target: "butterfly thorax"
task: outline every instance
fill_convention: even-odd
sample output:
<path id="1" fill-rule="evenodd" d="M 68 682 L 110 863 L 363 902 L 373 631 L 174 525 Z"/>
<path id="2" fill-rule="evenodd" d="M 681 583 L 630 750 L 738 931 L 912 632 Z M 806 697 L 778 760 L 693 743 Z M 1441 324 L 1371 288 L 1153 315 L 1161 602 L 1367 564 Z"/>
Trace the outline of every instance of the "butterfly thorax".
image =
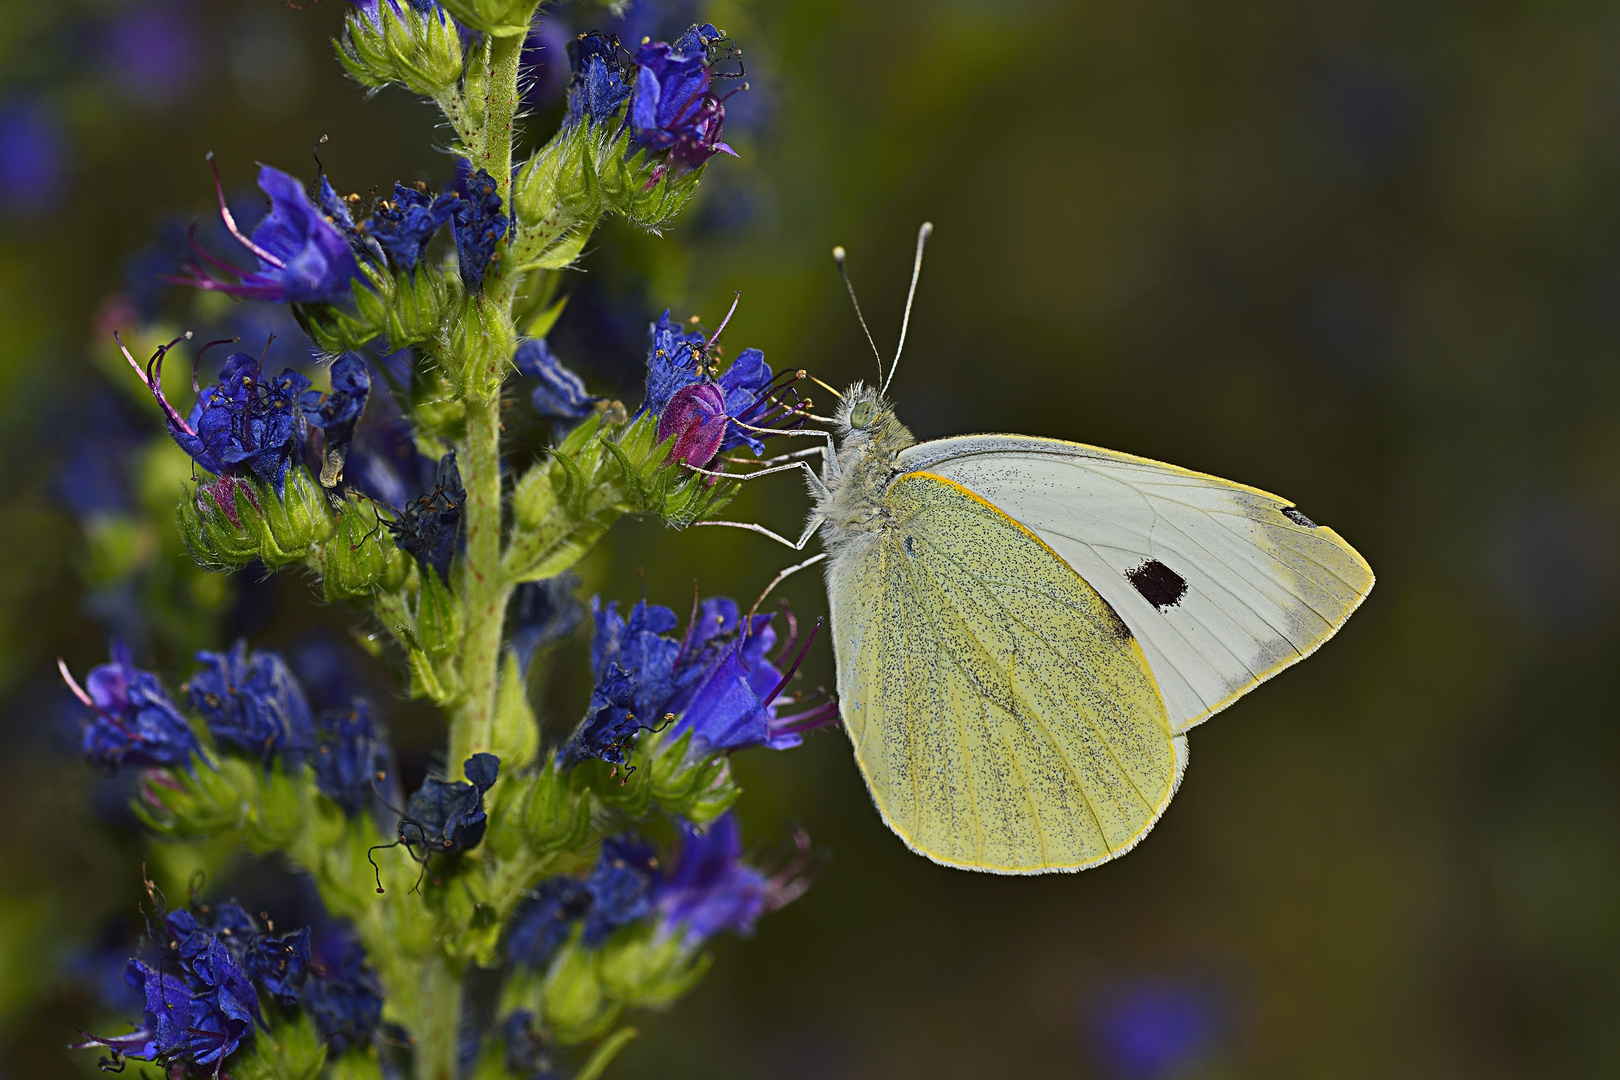
<path id="1" fill-rule="evenodd" d="M 823 520 L 821 535 L 825 548 L 836 555 L 839 548 L 861 537 L 874 535 L 884 527 L 884 495 L 896 472 L 895 460 L 901 451 L 915 443 L 914 435 L 902 424 L 877 390 L 857 383 L 850 387 L 834 416 L 838 449 L 836 471 L 830 467 L 822 470 L 826 493 L 817 497 L 814 513 Z"/>

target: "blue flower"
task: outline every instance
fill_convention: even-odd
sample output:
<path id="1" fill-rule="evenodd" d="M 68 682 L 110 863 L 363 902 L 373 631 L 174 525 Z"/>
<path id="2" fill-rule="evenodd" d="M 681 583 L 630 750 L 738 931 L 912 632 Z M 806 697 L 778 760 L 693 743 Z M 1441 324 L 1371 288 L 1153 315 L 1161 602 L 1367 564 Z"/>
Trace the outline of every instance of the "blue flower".
<path id="1" fill-rule="evenodd" d="M 558 876 L 543 881 L 536 889 L 533 895 L 515 914 L 507 931 L 506 954 L 513 962 L 537 969 L 545 969 L 555 951 L 569 938 L 573 924 L 585 915 L 593 899 L 582 880 L 569 876 Z"/>
<path id="2" fill-rule="evenodd" d="M 493 177 L 481 168 L 466 181 L 467 195 L 456 204 L 452 218 L 460 274 L 464 284 L 471 291 L 479 290 L 499 242 L 509 227 L 509 218 L 501 212 L 502 202 Z"/>
<path id="3" fill-rule="evenodd" d="M 554 1070 L 548 1051 L 549 1040 L 534 1027 L 535 1016 L 531 1011 L 520 1008 L 502 1019 L 499 1029 L 503 1044 L 503 1064 L 508 1075 L 529 1080 L 550 1080 L 558 1075 Z"/>
<path id="4" fill-rule="evenodd" d="M 670 319 L 670 312 L 666 309 L 649 329 L 648 369 L 644 401 L 637 411 L 637 416 L 650 412 L 656 416 L 661 416 L 675 393 L 680 389 L 701 379 L 706 358 L 706 338 L 697 330 L 682 332 Z"/>
<path id="5" fill-rule="evenodd" d="M 408 504 L 397 521 L 384 520 L 383 524 L 393 533 L 397 547 L 414 557 L 425 574 L 430 568 L 447 584 L 451 565 L 459 541 L 465 494 L 456 462 L 455 451 L 451 450 L 440 459 L 434 488 Z"/>
<path id="6" fill-rule="evenodd" d="M 489 753 L 476 753 L 466 760 L 463 771 L 468 780 L 452 782 L 429 777 L 409 800 L 400 835 L 408 845 L 421 845 L 424 855 L 438 853 L 445 854 L 469 849 L 480 844 L 488 823 L 482 798 L 497 778 L 500 759 Z"/>
<path id="7" fill-rule="evenodd" d="M 306 927 L 282 935 L 261 934 L 252 939 L 244 951 L 243 967 L 247 975 L 266 992 L 285 1005 L 297 1005 L 310 957 L 310 930 Z"/>
<path id="8" fill-rule="evenodd" d="M 582 585 L 579 576 L 571 571 L 562 575 L 540 581 L 520 584 L 514 592 L 512 603 L 512 647 L 525 677 L 535 654 L 541 649 L 572 634 L 584 619 L 585 610 L 574 593 Z"/>
<path id="9" fill-rule="evenodd" d="M 593 124 L 605 120 L 618 110 L 631 93 L 629 78 L 629 60 L 615 41 L 598 32 L 582 34 L 567 46 L 571 75 L 567 93 L 567 112 L 565 123 L 572 126 L 583 119 Z"/>
<path id="10" fill-rule="evenodd" d="M 258 185 L 271 199 L 270 210 L 248 238 L 238 230 L 221 193 L 219 199 L 221 214 L 229 231 L 258 259 L 259 269 L 246 274 L 198 246 L 194 252 L 213 266 L 215 270 L 238 278 L 236 285 L 212 276 L 195 263 L 184 283 L 242 298 L 264 299 L 274 303 L 335 303 L 351 296 L 351 282 L 362 273 L 347 236 L 321 212 L 295 177 L 269 166 L 261 166 Z"/>
<path id="11" fill-rule="evenodd" d="M 531 338 L 523 341 L 516 349 L 513 360 L 520 374 L 537 379 L 539 383 L 532 391 L 532 402 L 541 417 L 562 420 L 580 420 L 590 415 L 601 398 L 588 395 L 579 375 L 561 364 L 543 339 Z"/>
<path id="12" fill-rule="evenodd" d="M 374 26 L 381 27 L 380 0 L 350 0 L 360 13 Z M 422 14 L 431 14 L 436 13 L 442 22 L 447 16 L 436 0 L 406 0 L 409 7 Z M 386 0 L 395 12 L 403 12 L 398 0 Z"/>
<path id="13" fill-rule="evenodd" d="M 312 764 L 318 789 L 352 816 L 358 813 L 372 791 L 376 775 L 387 770 L 389 757 L 387 745 L 376 729 L 370 704 L 365 698 L 355 698 L 349 708 L 325 710 L 316 720 L 315 745 Z"/>
<path id="14" fill-rule="evenodd" d="M 560 767 L 569 768 L 586 758 L 598 758 L 621 766 L 628 764 L 628 742 L 637 730 L 657 725 L 662 704 L 673 692 L 674 663 L 681 643 L 664 635 L 678 626 L 678 619 L 670 608 L 638 602 L 627 621 L 618 614 L 617 601 L 602 607 L 599 598 L 593 598 L 592 611 L 596 621 L 591 657 L 595 686 L 584 720 L 558 756 Z"/>
<path id="15" fill-rule="evenodd" d="M 119 342 L 125 357 L 158 401 L 173 439 L 202 468 L 221 477 L 253 477 L 274 487 L 279 496 L 284 490 L 286 472 L 301 454 L 307 428 L 300 402 L 310 380 L 290 368 L 271 380 L 260 379 L 259 361 L 244 352 L 230 355 L 221 371 L 219 383 L 200 390 L 190 416 L 183 419 L 162 393 L 162 364 L 167 352 L 183 338 L 160 348 L 143 368 Z M 221 500 L 227 515 L 235 516 L 233 500 Z"/>
<path id="16" fill-rule="evenodd" d="M 367 408 L 356 428 L 354 441 L 345 463 L 345 476 L 354 487 L 378 502 L 391 507 L 402 507 L 415 496 L 433 490 L 439 460 L 419 452 L 412 425 L 402 414 L 391 392 L 382 387 L 375 388 L 368 401 Z"/>
<path id="17" fill-rule="evenodd" d="M 712 750 L 733 750 L 755 746 L 784 749 L 799 745 L 805 732 L 837 723 L 840 715 L 835 700 L 790 716 L 779 716 L 777 700 L 810 646 L 807 640 L 785 674 L 766 656 L 777 642 L 771 615 L 754 615 L 749 631 L 744 633 L 736 603 L 727 598 L 714 598 L 704 602 L 684 644 L 677 666 L 679 687 L 663 708 L 676 716 L 671 737 L 690 731 L 696 743 Z M 792 639 L 782 649 L 784 656 L 795 643 Z"/>
<path id="18" fill-rule="evenodd" d="M 320 479 L 323 486 L 332 487 L 340 480 L 356 426 L 365 408 L 371 385 L 365 360 L 356 353 L 346 353 L 332 363 L 330 373 L 332 391 L 327 395 L 312 390 L 302 393 L 300 404 L 307 422 L 323 431 L 323 466 Z"/>
<path id="19" fill-rule="evenodd" d="M 583 940 L 587 946 L 599 946 L 619 927 L 641 920 L 652 911 L 652 895 L 657 873 L 658 861 L 656 848 L 632 832 L 604 839 L 599 861 L 585 882 L 585 889 L 591 899 L 585 917 Z"/>
<path id="20" fill-rule="evenodd" d="M 408 272 L 413 271 L 424 255 L 426 248 L 438 230 L 450 220 L 461 200 L 452 191 L 432 197 L 424 189 L 407 187 L 396 182 L 392 200 L 380 202 L 362 229 L 375 238 L 397 268 Z"/>
<path id="21" fill-rule="evenodd" d="M 707 62 L 707 44 L 722 37 L 711 24 L 691 27 L 674 45 L 662 42 L 644 42 L 634 58 L 638 69 L 630 105 L 629 120 L 634 142 L 653 151 L 668 149 L 672 160 L 685 169 L 696 169 L 717 151 L 735 155 L 735 151 L 720 140 L 724 119 L 724 105 L 711 92 L 711 77 Z"/>
<path id="22" fill-rule="evenodd" d="M 368 1042 L 381 1019 L 382 1001 L 375 975 L 367 966 L 365 949 L 346 932 L 333 932 L 317 941 L 312 951 L 309 978 L 303 991 L 303 1004 L 328 1047 L 328 1058 L 338 1058 L 352 1046 Z"/>
<path id="23" fill-rule="evenodd" d="M 93 668 L 81 688 L 59 660 L 59 668 L 71 691 L 95 714 L 84 727 L 81 738 L 81 750 L 93 765 L 112 770 L 126 765 L 165 766 L 188 765 L 191 755 L 200 749 L 191 728 L 154 674 L 134 668 L 128 647 L 117 640 L 112 645 L 112 663 Z"/>
<path id="24" fill-rule="evenodd" d="M 187 684 L 191 703 L 216 739 L 260 757 L 267 766 L 278 753 L 301 756 L 313 746 L 313 723 L 303 691 L 281 657 L 273 652 L 249 652 L 246 641 L 238 641 L 229 653 L 202 651 L 196 657 L 204 666 Z"/>

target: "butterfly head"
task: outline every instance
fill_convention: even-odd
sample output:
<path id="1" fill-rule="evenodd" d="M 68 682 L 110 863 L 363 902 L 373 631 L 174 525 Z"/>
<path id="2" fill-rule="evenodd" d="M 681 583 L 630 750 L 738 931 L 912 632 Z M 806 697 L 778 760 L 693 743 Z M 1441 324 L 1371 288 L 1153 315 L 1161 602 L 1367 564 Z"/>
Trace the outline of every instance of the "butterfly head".
<path id="1" fill-rule="evenodd" d="M 878 387 L 857 382 L 848 388 L 833 416 L 836 435 L 841 446 L 856 447 L 871 444 L 883 449 L 897 451 L 915 441 L 909 431 L 900 423 L 891 406 Z"/>

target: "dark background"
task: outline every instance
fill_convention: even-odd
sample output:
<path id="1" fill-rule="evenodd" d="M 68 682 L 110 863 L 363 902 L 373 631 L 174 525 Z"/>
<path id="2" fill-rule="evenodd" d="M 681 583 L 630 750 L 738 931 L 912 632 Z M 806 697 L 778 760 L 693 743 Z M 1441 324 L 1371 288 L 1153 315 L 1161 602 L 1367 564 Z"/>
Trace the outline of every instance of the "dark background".
<path id="1" fill-rule="evenodd" d="M 706 983 L 670 1013 L 650 1018 L 611 1076 L 632 1077 L 1581 1077 L 1620 1071 L 1620 861 L 1613 682 L 1620 421 L 1620 9 L 1600 3 L 886 2 L 778 0 L 703 8 L 743 46 L 752 89 L 730 107 L 739 161 L 717 160 L 683 223 L 661 240 L 610 223 L 593 242 L 553 345 L 597 390 L 635 401 L 645 323 L 665 306 L 716 323 L 735 289 L 744 297 L 727 339 L 840 384 L 874 371 L 826 252 L 843 242 L 879 343 L 893 348 L 917 223 L 937 225 L 894 397 L 919 437 L 1002 430 L 1069 438 L 1163 459 L 1282 493 L 1357 545 L 1380 584 L 1333 644 L 1194 732 L 1187 782 L 1151 838 L 1122 861 L 1079 875 L 1016 880 L 944 870 L 908 853 L 877 819 L 841 734 L 737 758 L 748 837 L 770 844 L 799 822 L 828 858 L 814 890 L 743 941 L 723 940 Z M 83 947 L 138 899 L 139 858 L 108 791 L 73 756 L 73 718 L 49 669 L 59 653 L 80 671 L 105 655 L 82 527 L 52 486 L 107 378 L 95 321 L 164 217 L 209 213 L 208 149 L 240 187 L 257 159 L 312 177 L 311 143 L 343 190 L 451 175 L 430 109 L 391 89 L 368 101 L 329 57 L 344 3 L 294 10 L 272 0 L 43 4 L 0 2 L 0 693 L 0 1077 L 82 1076 L 92 1058 L 59 1049 L 98 1013 L 79 971 Z M 792 555 L 749 534 L 624 522 L 584 573 L 607 596 L 687 606 L 695 576 L 707 591 L 751 597 Z M 211 633 L 291 648 L 317 624 L 341 638 L 347 613 L 316 609 L 307 583 L 290 574 L 267 585 L 243 578 L 212 599 Z M 730 515 L 795 530 L 806 503 L 795 479 L 759 482 Z M 569 727 L 583 702 L 583 646 L 573 644 L 545 695 L 548 732 Z M 429 713 L 390 703 L 403 752 L 422 759 L 439 734 Z M 556 117 L 556 63 L 538 75 L 530 133 L 549 134 Z M 814 574 L 785 587 L 801 619 L 826 610 Z M 614 22 L 597 7 L 561 9 L 559 35 Z M 636 27 L 687 20 L 679 4 L 630 12 Z M 513 430 L 538 445 L 545 431 L 519 408 Z M 832 681 L 823 643 L 809 661 L 812 680 Z M 184 671 L 184 655 L 151 646 L 168 671 Z"/>

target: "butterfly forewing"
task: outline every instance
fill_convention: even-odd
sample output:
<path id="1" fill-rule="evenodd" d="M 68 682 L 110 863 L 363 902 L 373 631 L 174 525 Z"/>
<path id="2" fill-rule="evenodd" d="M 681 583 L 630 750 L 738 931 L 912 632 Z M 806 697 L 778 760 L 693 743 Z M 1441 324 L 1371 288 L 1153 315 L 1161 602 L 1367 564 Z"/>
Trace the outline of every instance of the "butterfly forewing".
<path id="1" fill-rule="evenodd" d="M 1030 437 L 997 435 L 946 439 L 910 447 L 898 457 L 901 470 L 926 470 L 960 484 L 1038 535 L 1101 595 L 1136 635 L 1163 696 L 1172 730 L 1181 733 L 1281 670 L 1310 654 L 1335 633 L 1370 591 L 1375 578 L 1364 559 L 1330 528 L 1316 525 L 1285 500 L 1253 488 L 1141 458 L 1083 445 Z"/>
<path id="2" fill-rule="evenodd" d="M 1143 836 L 1170 800 L 1185 760 L 1185 740 L 1173 737 L 1158 688 L 1140 646 L 1103 597 L 1030 531 L 954 482 L 914 473 L 890 484 L 885 501 L 888 526 L 835 558 L 828 575 L 844 717 L 863 772 L 883 817 L 912 848 L 948 865 L 1015 873 L 1084 868 L 1120 854 Z"/>

